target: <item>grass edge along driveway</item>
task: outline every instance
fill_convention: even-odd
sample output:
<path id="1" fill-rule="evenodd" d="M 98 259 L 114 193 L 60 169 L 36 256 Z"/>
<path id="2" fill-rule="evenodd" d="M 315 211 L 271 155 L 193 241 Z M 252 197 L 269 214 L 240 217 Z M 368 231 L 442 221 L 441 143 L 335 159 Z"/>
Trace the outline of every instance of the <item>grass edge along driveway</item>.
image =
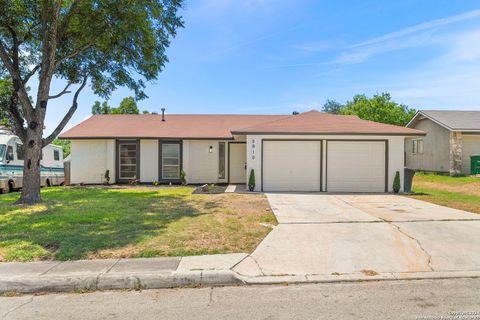
<path id="1" fill-rule="evenodd" d="M 408 196 L 416 199 L 426 201 L 440 205 L 476 213 L 480 213 L 480 177 L 453 177 L 440 175 L 417 173 L 414 178 L 413 185 L 413 190 L 415 194 Z"/>
<path id="2" fill-rule="evenodd" d="M 68 260 L 106 258 L 119 258 L 196 255 L 241 252 L 251 252 L 271 230 L 270 225 L 275 225 L 276 221 L 265 196 L 257 194 L 236 194 L 194 195 L 192 187 L 151 188 L 146 187 L 107 188 L 102 187 L 55 187 L 41 190 L 44 203 L 33 206 L 17 206 L 12 204 L 19 195 L 15 193 L 0 196 L 0 261 Z"/>

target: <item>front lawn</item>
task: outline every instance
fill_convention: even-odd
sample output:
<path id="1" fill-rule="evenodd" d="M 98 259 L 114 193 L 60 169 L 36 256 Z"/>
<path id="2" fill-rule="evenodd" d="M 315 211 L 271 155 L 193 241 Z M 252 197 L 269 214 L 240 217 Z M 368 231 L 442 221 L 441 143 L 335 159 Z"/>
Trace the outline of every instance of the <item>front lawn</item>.
<path id="1" fill-rule="evenodd" d="M 410 197 L 422 200 L 445 206 L 472 212 L 480 213 L 480 177 L 454 177 L 429 174 L 421 174 L 417 173 L 414 178 L 413 185 L 413 190 L 416 194 Z"/>
<path id="2" fill-rule="evenodd" d="M 19 197 L 18 192 L 0 196 L 0 261 L 65 260 L 103 258 L 169 256 L 212 254 L 236 252 L 251 252 L 272 228 L 268 226 L 277 223 L 269 207 L 268 202 L 263 195 L 236 194 L 192 195 L 193 187 L 173 188 L 132 187 L 125 188 L 81 187 L 56 187 L 42 190 L 43 204 L 28 207 L 10 205 Z"/>

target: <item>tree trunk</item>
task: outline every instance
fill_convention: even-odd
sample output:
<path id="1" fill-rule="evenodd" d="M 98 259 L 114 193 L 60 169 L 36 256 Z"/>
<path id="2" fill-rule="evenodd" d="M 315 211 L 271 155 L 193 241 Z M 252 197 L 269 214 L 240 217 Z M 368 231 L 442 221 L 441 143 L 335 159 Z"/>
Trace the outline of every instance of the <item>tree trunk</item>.
<path id="1" fill-rule="evenodd" d="M 42 151 L 42 133 L 27 129 L 25 142 L 24 140 L 24 160 L 23 183 L 21 196 L 17 203 L 30 205 L 41 202 L 40 188 L 41 184 L 40 176 L 41 168 L 40 164 Z"/>

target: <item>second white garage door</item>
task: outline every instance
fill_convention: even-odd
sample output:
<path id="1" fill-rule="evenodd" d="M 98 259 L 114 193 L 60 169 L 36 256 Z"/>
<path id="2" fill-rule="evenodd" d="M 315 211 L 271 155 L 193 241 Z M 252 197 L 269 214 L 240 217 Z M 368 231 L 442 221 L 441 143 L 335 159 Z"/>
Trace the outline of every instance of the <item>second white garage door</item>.
<path id="1" fill-rule="evenodd" d="M 263 191 L 320 191 L 321 145 L 321 141 L 263 141 Z"/>
<path id="2" fill-rule="evenodd" d="M 327 141 L 327 192 L 385 192 L 386 154 L 386 145 L 385 141 Z"/>

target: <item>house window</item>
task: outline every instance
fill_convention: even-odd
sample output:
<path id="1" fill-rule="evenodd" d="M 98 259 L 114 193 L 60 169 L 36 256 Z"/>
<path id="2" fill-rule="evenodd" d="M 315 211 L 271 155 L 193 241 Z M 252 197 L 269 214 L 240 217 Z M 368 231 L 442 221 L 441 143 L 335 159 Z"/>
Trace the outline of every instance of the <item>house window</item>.
<path id="1" fill-rule="evenodd" d="M 58 150 L 54 150 L 53 153 L 54 151 L 54 159 L 55 161 L 59 161 L 60 159 L 60 154 Z"/>
<path id="2" fill-rule="evenodd" d="M 423 139 L 414 139 L 416 140 L 412 140 L 412 153 L 415 154 L 423 154 L 424 150 L 424 148 Z"/>
<path id="3" fill-rule="evenodd" d="M 180 179 L 180 143 L 162 143 L 161 148 L 162 160 L 161 158 L 162 164 L 162 179 L 167 180 L 176 180 Z"/>
<path id="4" fill-rule="evenodd" d="M 14 159 L 13 147 L 12 146 L 8 146 L 7 148 L 6 159 L 8 161 L 13 161 Z"/>
<path id="5" fill-rule="evenodd" d="M 16 147 L 17 160 L 24 160 L 24 149 L 22 144 L 18 144 L 17 142 Z"/>
<path id="6" fill-rule="evenodd" d="M 120 143 L 118 147 L 119 147 L 119 179 L 135 179 L 137 174 L 137 146 L 136 142 L 130 142 L 126 143 Z"/>
<path id="7" fill-rule="evenodd" d="M 225 142 L 219 142 L 219 149 L 218 147 L 219 153 L 219 176 L 218 174 L 219 179 L 225 179 Z"/>

